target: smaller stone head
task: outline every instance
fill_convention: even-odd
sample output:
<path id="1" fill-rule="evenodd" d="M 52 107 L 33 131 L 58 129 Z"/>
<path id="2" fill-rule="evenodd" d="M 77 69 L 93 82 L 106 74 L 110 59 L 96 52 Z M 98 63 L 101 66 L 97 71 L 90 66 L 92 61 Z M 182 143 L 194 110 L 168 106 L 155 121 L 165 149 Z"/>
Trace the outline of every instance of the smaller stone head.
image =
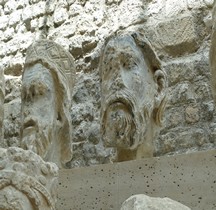
<path id="1" fill-rule="evenodd" d="M 20 148 L 14 147 L 6 149 L 0 148 L 0 210 L 55 210 L 55 204 L 57 200 L 57 196 L 58 172 L 58 167 L 53 163 L 44 162 L 40 156 L 29 150 L 24 150 Z"/>
<path id="2" fill-rule="evenodd" d="M 38 40 L 28 48 L 26 58 L 23 75 L 22 76 L 22 89 L 21 94 L 22 98 L 21 109 L 21 118 L 22 122 L 21 131 L 21 144 L 23 148 L 32 150 L 41 156 L 45 160 L 55 162 L 60 167 L 64 166 L 66 162 L 70 161 L 72 157 L 71 136 L 71 131 L 72 133 L 70 115 L 69 111 L 71 107 L 71 94 L 74 84 L 75 70 L 74 61 L 71 55 L 67 52 L 59 45 L 52 41 L 46 40 Z"/>
<path id="3" fill-rule="evenodd" d="M 139 145 L 146 144 L 146 147 L 152 147 L 152 143 L 155 129 L 161 125 L 162 115 L 164 110 L 166 99 L 166 93 L 167 81 L 165 72 L 161 68 L 160 62 L 153 50 L 150 44 L 142 34 L 128 32 L 113 37 L 106 42 L 103 52 L 100 63 L 101 89 L 102 105 L 101 111 L 102 129 L 102 133 L 105 144 L 110 147 L 114 147 L 131 150 L 136 150 Z"/>

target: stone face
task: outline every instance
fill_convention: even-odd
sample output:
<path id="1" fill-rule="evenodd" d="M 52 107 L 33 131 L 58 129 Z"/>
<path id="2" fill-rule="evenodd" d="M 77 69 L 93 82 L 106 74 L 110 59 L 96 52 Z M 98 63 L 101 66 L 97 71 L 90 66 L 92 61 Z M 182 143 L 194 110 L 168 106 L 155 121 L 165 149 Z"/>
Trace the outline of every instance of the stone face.
<path id="1" fill-rule="evenodd" d="M 0 209 L 7 209 L 30 210 L 42 209 L 47 210 L 55 210 L 55 204 L 57 200 L 58 169 L 54 163 L 43 162 L 42 158 L 31 151 L 26 151 L 22 149 L 15 147 L 11 147 L 7 149 L 0 148 Z"/>
<path id="2" fill-rule="evenodd" d="M 166 79 L 166 74 L 160 68 L 160 63 L 146 39 L 141 34 L 131 33 L 116 36 L 107 43 L 103 52 L 100 66 L 102 97 L 102 112 L 101 121 L 103 140 L 108 147 L 115 147 L 119 150 L 118 161 L 130 159 L 135 159 L 141 157 L 148 157 L 153 155 L 153 139 L 157 125 L 160 125 L 165 103 Z"/>
<path id="3" fill-rule="evenodd" d="M 22 98 L 21 111 L 21 144 L 23 148 L 32 150 L 38 154 L 46 160 L 54 162 L 60 167 L 64 166 L 65 163 L 71 160 L 72 156 L 71 139 L 71 122 L 69 112 L 71 101 L 71 94 L 74 84 L 74 77 L 75 71 L 74 62 L 72 56 L 59 45 L 51 41 L 45 40 L 39 40 L 31 45 L 28 49 L 25 63 L 24 72 L 22 78 L 22 87 L 21 94 Z"/>
<path id="4" fill-rule="evenodd" d="M 140 195 L 136 195 L 132 196 L 125 201 L 124 202 L 122 205 L 121 210 L 189 210 L 191 209 L 187 207 L 180 203 L 175 201 L 168 198 L 155 198 L 147 196 L 143 194 L 138 194 Z"/>

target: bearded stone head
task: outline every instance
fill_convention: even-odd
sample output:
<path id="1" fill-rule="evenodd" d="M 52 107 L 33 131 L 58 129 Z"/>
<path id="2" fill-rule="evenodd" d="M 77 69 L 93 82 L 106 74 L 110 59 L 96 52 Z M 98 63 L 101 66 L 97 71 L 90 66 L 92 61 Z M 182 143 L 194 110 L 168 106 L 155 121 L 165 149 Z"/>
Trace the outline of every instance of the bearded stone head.
<path id="1" fill-rule="evenodd" d="M 165 72 L 161 69 L 161 65 L 159 60 L 152 49 L 150 44 L 144 37 L 137 33 L 125 33 L 127 34 L 118 35 L 109 39 L 105 45 L 102 55 L 100 65 L 102 107 L 101 110 L 101 115 L 102 135 L 106 146 L 111 147 L 115 147 L 124 150 L 135 151 L 142 145 L 144 145 L 141 154 L 145 157 L 153 155 L 153 147 L 152 143 L 155 131 L 161 124 L 162 116 L 164 110 L 166 99 L 165 101 L 167 82 Z"/>
<path id="2" fill-rule="evenodd" d="M 22 89 L 21 93 L 22 97 L 21 110 L 22 123 L 21 130 L 21 144 L 24 149 L 29 149 L 40 155 L 45 160 L 55 162 L 60 167 L 64 166 L 66 162 L 70 161 L 72 157 L 71 136 L 71 123 L 69 110 L 71 107 L 71 94 L 74 84 L 75 70 L 74 61 L 71 55 L 63 49 L 60 45 L 48 40 L 39 40 L 34 43 L 28 48 L 24 70 L 22 77 Z"/>

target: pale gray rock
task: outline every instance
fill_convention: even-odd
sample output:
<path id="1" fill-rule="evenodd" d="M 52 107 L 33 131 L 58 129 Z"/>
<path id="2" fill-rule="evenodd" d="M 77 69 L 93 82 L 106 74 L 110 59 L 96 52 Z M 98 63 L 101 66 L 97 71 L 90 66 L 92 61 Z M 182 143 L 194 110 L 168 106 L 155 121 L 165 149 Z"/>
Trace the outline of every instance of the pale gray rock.
<path id="1" fill-rule="evenodd" d="M 158 198 L 150 197 L 146 195 L 142 194 L 138 194 L 140 195 L 136 195 L 132 196 L 122 203 L 121 210 L 190 210 L 190 208 L 180 203 L 169 198 Z"/>
<path id="2" fill-rule="evenodd" d="M 4 16 L 0 16 L 0 29 L 2 30 L 6 29 L 9 19 L 9 16 L 7 15 L 2 15 Z"/>
<path id="3" fill-rule="evenodd" d="M 68 14 L 66 8 L 56 8 L 54 12 L 54 23 L 59 26 L 60 25 L 68 19 Z"/>

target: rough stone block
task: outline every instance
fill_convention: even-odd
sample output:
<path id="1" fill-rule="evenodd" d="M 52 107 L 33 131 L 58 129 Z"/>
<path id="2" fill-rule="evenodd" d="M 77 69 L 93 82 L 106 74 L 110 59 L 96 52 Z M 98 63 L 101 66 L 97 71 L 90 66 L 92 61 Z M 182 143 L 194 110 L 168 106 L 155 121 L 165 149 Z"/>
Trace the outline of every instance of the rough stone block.
<path id="1" fill-rule="evenodd" d="M 22 17 L 23 21 L 25 21 L 32 18 L 32 6 L 28 6 L 24 8 L 22 13 Z"/>
<path id="2" fill-rule="evenodd" d="M 32 15 L 33 17 L 37 17 L 44 14 L 45 12 L 45 7 L 46 3 L 42 1 L 38 3 L 39 4 L 32 5 Z"/>
<path id="3" fill-rule="evenodd" d="M 0 29 L 3 30 L 6 28 L 9 20 L 9 16 L 7 15 L 3 15 L 5 16 L 0 16 Z"/>
<path id="4" fill-rule="evenodd" d="M 4 13 L 7 14 L 11 14 L 15 9 L 16 11 L 17 5 L 17 1 L 13 0 L 9 0 L 11 1 L 7 1 L 7 2 L 4 6 Z"/>
<path id="5" fill-rule="evenodd" d="M 195 30 L 194 22 L 192 17 L 190 16 L 185 16 L 178 18 L 174 18 L 170 20 L 162 22 L 159 23 L 156 27 L 156 34 L 159 47 L 161 48 L 169 54 L 173 56 L 177 56 L 186 53 L 191 53 L 195 51 L 198 47 L 197 40 L 197 36 Z"/>
<path id="6" fill-rule="evenodd" d="M 168 16 L 169 17 L 178 15 L 183 12 L 187 10 L 187 0 L 180 0 L 182 1 L 176 0 L 167 0 L 166 3 L 165 8 L 166 12 L 166 16 Z"/>
<path id="7" fill-rule="evenodd" d="M 55 10 L 54 15 L 54 22 L 56 25 L 60 25 L 68 19 L 68 14 L 66 9 L 64 8 L 59 8 Z"/>
<path id="8" fill-rule="evenodd" d="M 186 115 L 186 122 L 190 123 L 194 123 L 199 121 L 199 111 L 198 107 L 194 106 L 188 106 L 185 111 Z"/>
<path id="9" fill-rule="evenodd" d="M 21 16 L 21 10 L 16 10 L 16 11 L 12 13 L 9 17 L 9 26 L 13 26 L 20 22 Z"/>

